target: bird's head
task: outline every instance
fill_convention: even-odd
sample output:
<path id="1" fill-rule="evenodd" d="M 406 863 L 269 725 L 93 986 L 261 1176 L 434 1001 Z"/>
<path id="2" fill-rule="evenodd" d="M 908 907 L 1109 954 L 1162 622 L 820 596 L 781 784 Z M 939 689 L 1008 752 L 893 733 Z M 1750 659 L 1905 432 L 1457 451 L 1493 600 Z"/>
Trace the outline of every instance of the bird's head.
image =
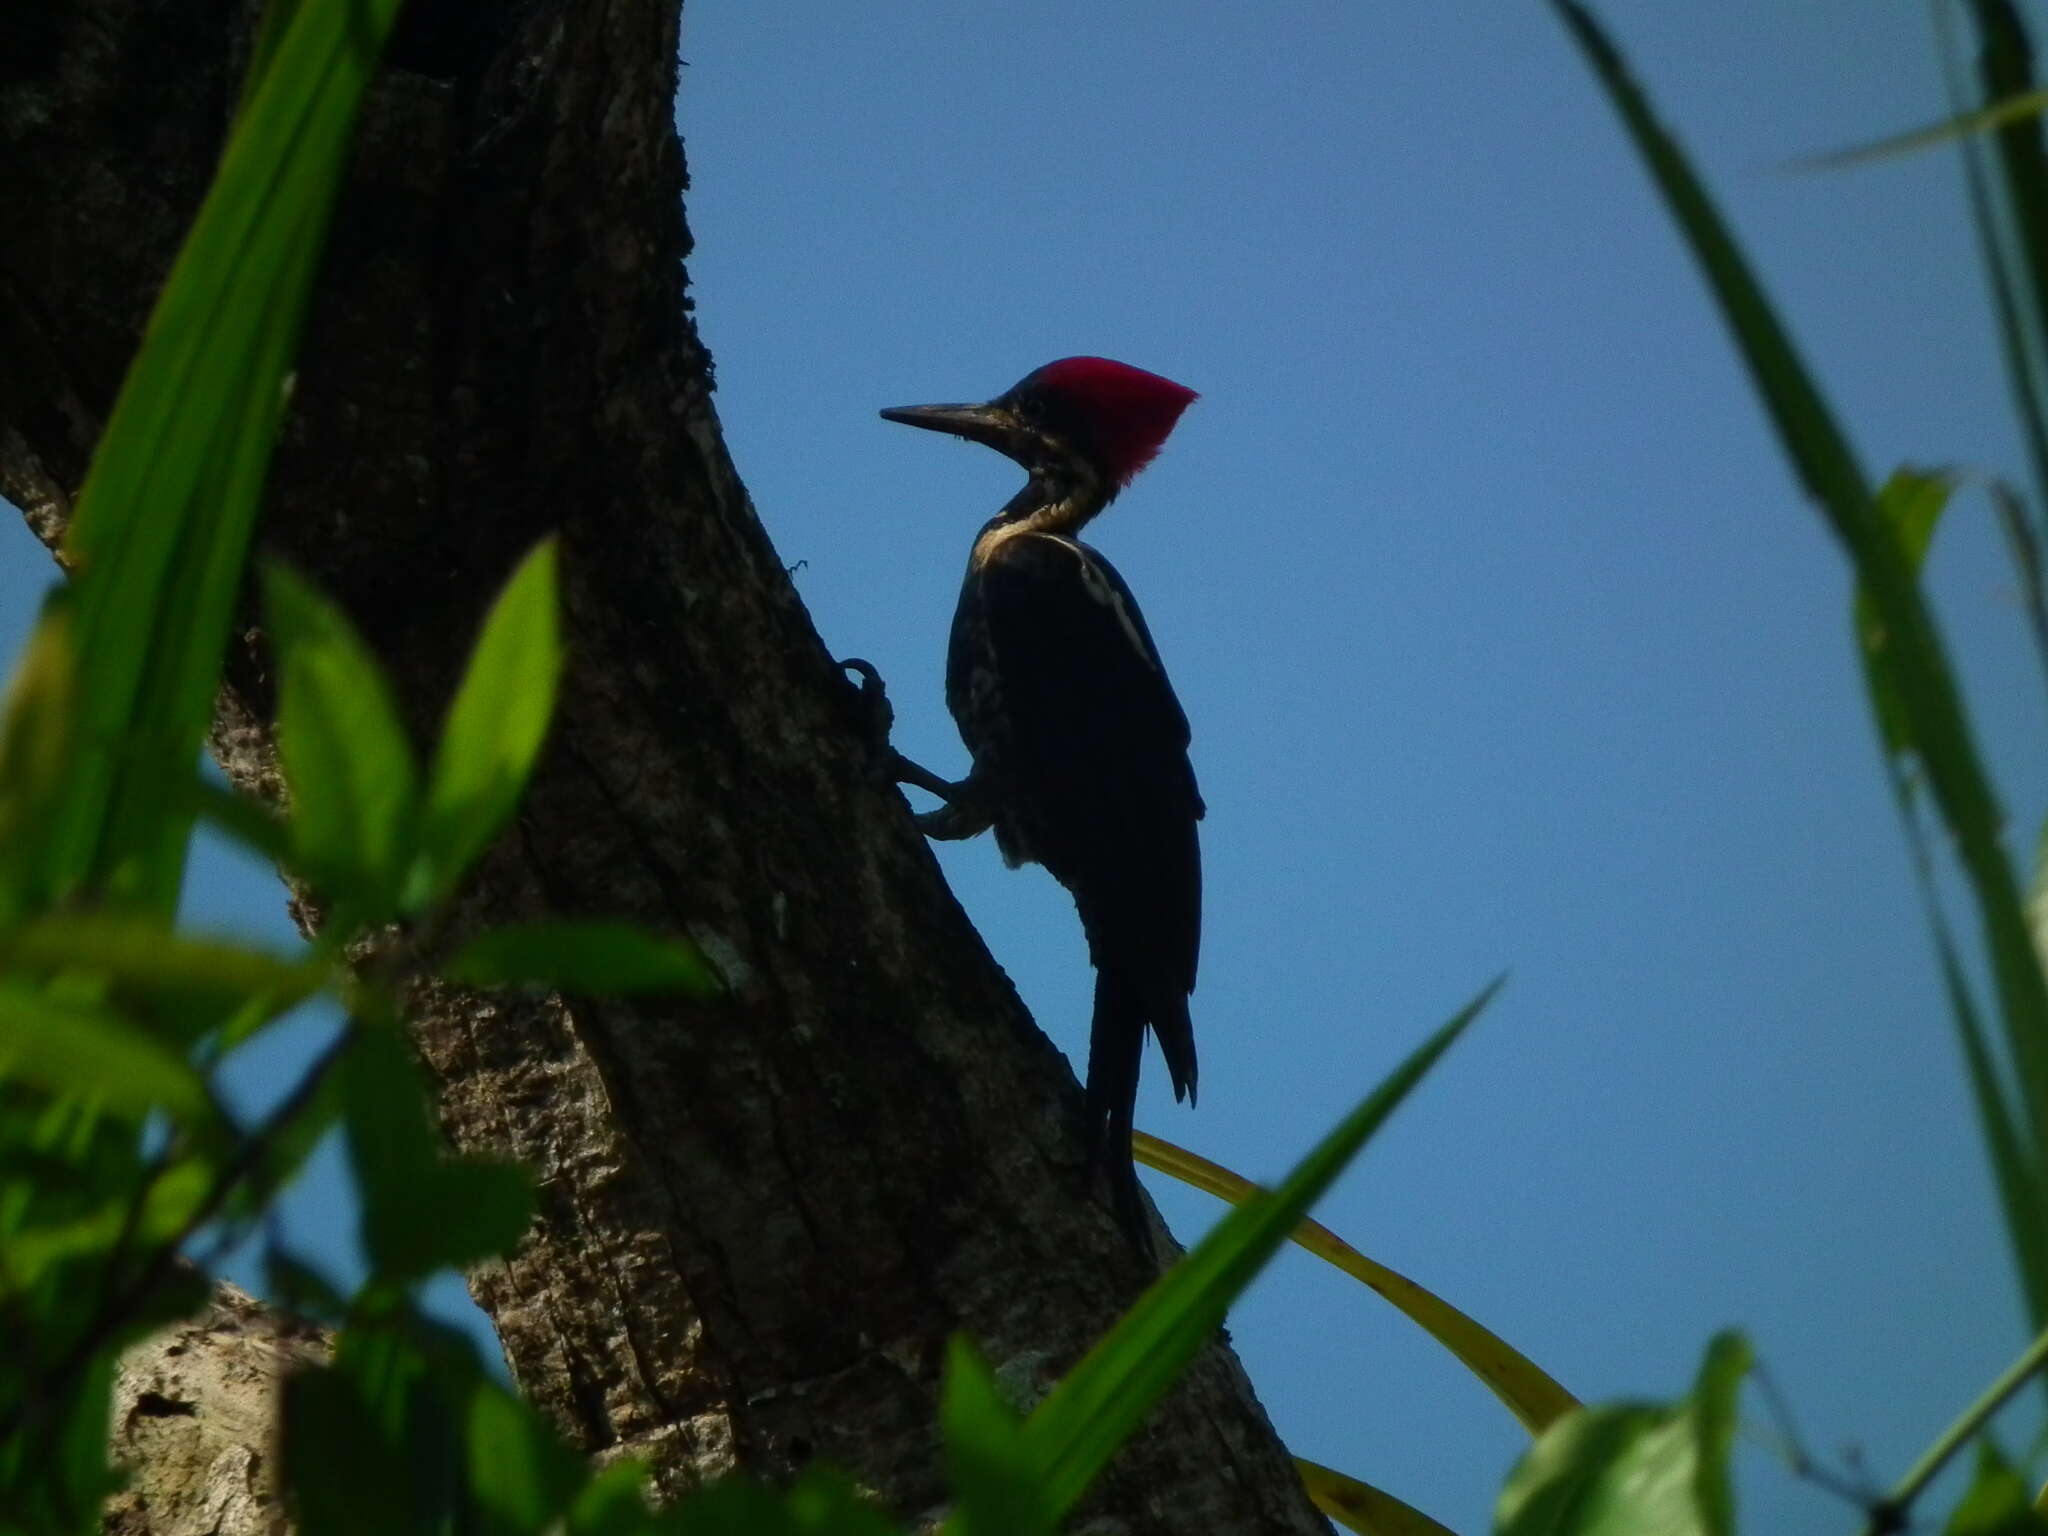
<path id="1" fill-rule="evenodd" d="M 998 397 L 983 404 L 915 406 L 882 410 L 884 419 L 949 433 L 985 444 L 1010 457 L 1034 475 L 1066 480 L 1077 465 L 1085 466 L 1109 499 L 1151 461 L 1196 393 L 1164 377 L 1106 358 L 1082 356 L 1061 359 L 1039 368 Z"/>

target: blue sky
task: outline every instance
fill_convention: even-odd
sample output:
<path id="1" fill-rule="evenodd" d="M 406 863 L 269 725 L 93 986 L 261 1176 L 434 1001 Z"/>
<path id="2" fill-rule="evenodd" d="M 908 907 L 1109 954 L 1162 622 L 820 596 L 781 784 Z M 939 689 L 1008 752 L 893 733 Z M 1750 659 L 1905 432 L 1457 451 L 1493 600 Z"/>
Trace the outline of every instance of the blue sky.
<path id="1" fill-rule="evenodd" d="M 891 683 L 902 748 L 944 772 L 966 762 L 939 695 L 945 634 L 969 537 L 1015 482 L 995 455 L 877 421 L 878 406 L 991 395 L 1050 357 L 1096 351 L 1162 372 L 1203 392 L 1160 457 L 1093 534 L 1138 594 L 1191 719 L 1207 803 L 1201 1108 L 1175 1107 L 1151 1058 L 1138 1123 L 1253 1176 L 1273 1176 L 1486 978 L 1511 971 L 1504 996 L 1322 1209 L 1331 1226 L 1490 1324 L 1586 1398 L 1675 1391 L 1716 1327 L 1748 1328 L 1819 1454 L 1850 1446 L 1887 1482 L 2019 1348 L 2023 1330 L 1944 1008 L 1849 648 L 1846 566 L 1793 485 L 1692 270 L 1598 93 L 1545 6 L 761 4 L 691 0 L 679 112 L 691 163 L 692 282 L 732 451 L 828 645 L 875 660 Z M 1943 152 L 1837 175 L 1787 171 L 1788 160 L 1935 118 L 1943 104 L 1922 7 L 1612 0 L 1603 11 L 1740 230 L 1875 473 L 1903 460 L 2020 469 L 1953 157 Z M 1300 1255 L 1262 1280 L 1231 1328 L 1275 1423 L 1294 1450 L 1377 1481 L 1463 1532 L 1480 1532 L 1521 1435 L 1483 1389 L 1373 1297 Z M 1979 498 L 1964 498 L 1941 533 L 1928 572 L 2022 847 L 2040 821 L 2042 694 L 1997 532 Z M 987 839 L 941 850 L 948 876 L 1053 1040 L 1083 1052 L 1091 979 L 1070 902 L 1042 871 L 1007 872 Z M 1855 1515 L 1750 1450 L 1741 1487 L 1749 1530 L 1843 1531 Z M 192 878 L 195 918 L 276 936 L 287 932 L 271 877 L 209 857 Z M 290 1216 L 297 1240 L 340 1263 L 347 1215 L 331 1165 Z M 50 567 L 11 526 L 0 607 L 17 636 Z M 1213 1202 L 1148 1180 L 1183 1239 L 1214 1219 Z"/>

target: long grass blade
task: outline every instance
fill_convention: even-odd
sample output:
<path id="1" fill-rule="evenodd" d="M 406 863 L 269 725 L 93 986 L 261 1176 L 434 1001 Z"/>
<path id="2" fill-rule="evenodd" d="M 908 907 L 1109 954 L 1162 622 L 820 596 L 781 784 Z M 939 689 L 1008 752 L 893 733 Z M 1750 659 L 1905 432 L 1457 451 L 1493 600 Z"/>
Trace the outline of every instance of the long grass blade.
<path id="1" fill-rule="evenodd" d="M 2000 216 L 1988 163 L 1991 152 L 1984 140 L 1972 137 L 1960 145 L 1967 195 L 1992 298 L 2002 356 L 2033 471 L 2037 496 L 2048 497 L 2048 362 L 2041 353 L 2041 324 L 2033 312 L 2010 232 Z M 1974 97 L 1949 15 L 1948 0 L 1933 0 L 1935 30 L 1947 90 L 1955 107 L 1964 109 Z"/>
<path id="2" fill-rule="evenodd" d="M 183 789 L 210 713 L 220 660 L 284 398 L 284 385 L 361 98 L 399 0 L 300 0 L 241 111 L 218 174 L 174 268 L 102 439 L 66 545 L 78 579 L 77 629 L 82 688 L 79 762 L 49 853 L 51 885 L 83 887 L 166 914 L 179 886 L 189 806 Z"/>
<path id="3" fill-rule="evenodd" d="M 1076 1365 L 1033 1412 L 1023 1431 L 1046 1503 L 1055 1518 L 1063 1516 L 1188 1362 L 1207 1345 L 1231 1303 L 1253 1279 L 1307 1210 L 1492 998 L 1502 983 L 1497 980 L 1426 1041 L 1302 1161 L 1273 1193 L 1233 1210 L 1188 1256 L 1144 1294 L 1111 1332 Z"/>
<path id="4" fill-rule="evenodd" d="M 1503 1339 L 1406 1276 L 1367 1257 L 1316 1220 L 1304 1218 L 1290 1235 L 1292 1241 L 1372 1289 L 1451 1352 L 1497 1397 L 1533 1436 L 1580 1404 L 1572 1394 Z M 1143 1132 L 1133 1132 L 1133 1153 L 1144 1164 L 1238 1206 L 1267 1193 L 1260 1186 L 1208 1159 Z"/>
<path id="5" fill-rule="evenodd" d="M 1380 1488 L 1312 1461 L 1296 1457 L 1294 1463 L 1315 1505 L 1328 1517 L 1361 1536 L 1456 1536 L 1450 1529 Z"/>
<path id="6" fill-rule="evenodd" d="M 1881 633 L 1882 660 L 1911 733 L 1908 745 L 1925 770 L 1977 901 L 1998 996 L 2005 1039 L 2017 1073 L 2036 1167 L 2048 1142 L 2048 990 L 2029 935 L 2015 874 L 2002 842 L 2003 816 L 1979 757 L 1954 678 L 1900 542 L 1881 514 L 1858 464 L 1739 250 L 1679 147 L 1657 122 L 1617 50 L 1579 0 L 1552 0 L 1610 98 L 1696 256 L 1796 471 L 1849 553 Z"/>
<path id="7" fill-rule="evenodd" d="M 1804 157 L 1792 163 L 1795 170 L 1837 170 L 1897 158 L 1957 141 L 2040 116 L 2048 107 L 2048 91 L 2033 90 L 1996 100 L 1978 109 L 1959 113 L 1939 121 L 1866 143 Z"/>

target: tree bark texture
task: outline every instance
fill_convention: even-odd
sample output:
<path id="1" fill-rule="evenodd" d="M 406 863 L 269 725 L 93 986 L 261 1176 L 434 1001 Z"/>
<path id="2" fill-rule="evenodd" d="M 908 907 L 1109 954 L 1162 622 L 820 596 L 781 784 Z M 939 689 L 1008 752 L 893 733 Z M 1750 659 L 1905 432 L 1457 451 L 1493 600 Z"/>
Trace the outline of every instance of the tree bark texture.
<path id="1" fill-rule="evenodd" d="M 292 1371 L 327 1360 L 332 1341 L 323 1329 L 281 1317 L 232 1285 L 220 1283 L 203 1313 L 134 1345 L 121 1359 L 114 1387 L 112 1446 L 114 1458 L 134 1473 L 128 1486 L 109 1501 L 102 1526 L 107 1536 L 281 1536 L 290 1529 L 278 1477 L 275 1449 L 282 1384 Z"/>
<path id="2" fill-rule="evenodd" d="M 951 898 L 897 791 L 878 777 L 839 680 L 724 450 L 685 290 L 675 0 L 416 1 L 371 102 L 306 337 L 264 539 L 349 607 L 391 669 L 418 739 L 428 742 L 485 606 L 526 547 L 561 533 L 570 667 L 548 756 L 520 816 L 473 880 L 457 925 L 608 915 L 693 934 L 733 983 L 737 1000 L 713 1005 L 428 992 L 417 1031 L 455 1145 L 520 1158 L 540 1177 L 540 1215 L 519 1250 L 471 1277 L 522 1388 L 588 1450 L 645 1456 L 672 1493 L 736 1465 L 779 1480 L 819 1457 L 846 1469 L 909 1520 L 940 1508 L 935 1399 L 945 1339 L 964 1329 L 1026 1403 L 1073 1363 L 1149 1279 L 1081 1175 L 1078 1089 Z M 147 311 L 209 177 L 247 49 L 250 0 L 43 0 L 0 13 L 0 486 L 48 542 L 59 534 Z M 1228 1348 L 1219 1340 L 1090 1499 L 1087 1514 L 1128 1532 L 1323 1530 Z M 253 627 L 233 645 L 214 748 L 238 783 L 274 793 L 269 659 Z"/>

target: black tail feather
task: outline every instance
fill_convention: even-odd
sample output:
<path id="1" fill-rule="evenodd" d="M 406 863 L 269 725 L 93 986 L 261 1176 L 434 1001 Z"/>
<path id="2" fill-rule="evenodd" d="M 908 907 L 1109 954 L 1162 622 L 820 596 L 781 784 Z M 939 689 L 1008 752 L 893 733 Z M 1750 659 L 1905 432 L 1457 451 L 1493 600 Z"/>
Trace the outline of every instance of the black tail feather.
<path id="1" fill-rule="evenodd" d="M 1149 1011 L 1150 1022 L 1166 1061 L 1177 1101 L 1186 1100 L 1191 1106 L 1197 1101 L 1197 1056 L 1187 994 L 1170 983 L 1154 988 L 1152 1006 Z"/>
<path id="2" fill-rule="evenodd" d="M 1113 1209 L 1120 1224 L 1140 1252 L 1149 1256 L 1155 1251 L 1131 1152 L 1134 1109 L 1145 1035 L 1145 1007 L 1142 993 L 1109 973 L 1098 970 L 1086 1089 L 1090 1167 L 1101 1169 L 1109 1182 Z"/>

